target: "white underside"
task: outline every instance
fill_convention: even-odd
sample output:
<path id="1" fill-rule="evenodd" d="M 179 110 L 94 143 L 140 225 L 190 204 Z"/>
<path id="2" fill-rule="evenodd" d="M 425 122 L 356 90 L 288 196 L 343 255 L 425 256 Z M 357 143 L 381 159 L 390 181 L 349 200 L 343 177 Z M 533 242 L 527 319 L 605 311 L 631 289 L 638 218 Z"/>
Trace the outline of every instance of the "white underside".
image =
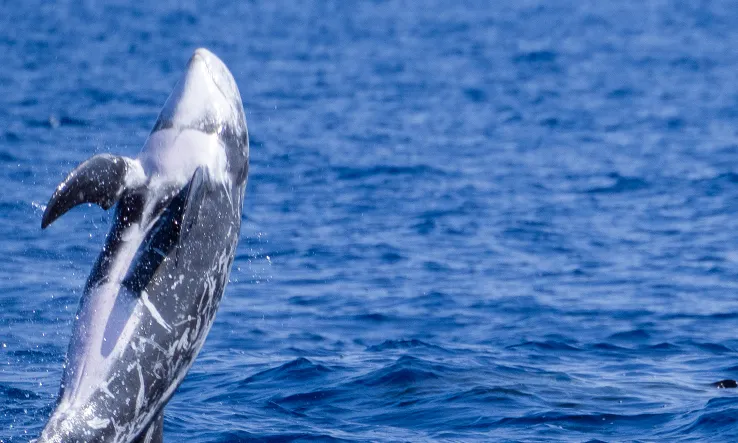
<path id="1" fill-rule="evenodd" d="M 126 238 L 116 256 L 107 282 L 91 290 L 85 295 L 84 305 L 77 318 L 74 341 L 75 345 L 69 352 L 69 363 L 74 370 L 66 372 L 72 377 L 64 380 L 66 390 L 58 408 L 58 413 L 83 406 L 94 392 L 107 384 L 112 364 L 122 355 L 141 319 L 141 309 L 135 295 L 121 287 L 121 283 L 144 237 L 145 231 L 137 224 L 130 227 L 126 232 Z M 116 302 L 120 296 L 126 308 L 115 311 L 121 314 L 116 318 L 112 316 Z M 106 342 L 116 343 L 108 357 L 104 356 L 102 350 Z M 113 333 L 120 331 L 120 336 Z"/>
<path id="2" fill-rule="evenodd" d="M 224 183 L 228 181 L 227 166 L 227 159 L 224 147 L 216 134 L 208 134 L 192 129 L 185 129 L 181 130 L 172 128 L 157 131 L 149 137 L 140 155 L 139 160 L 145 174 L 153 180 L 164 180 L 168 183 L 183 186 L 189 181 L 197 168 L 203 165 L 212 181 Z"/>

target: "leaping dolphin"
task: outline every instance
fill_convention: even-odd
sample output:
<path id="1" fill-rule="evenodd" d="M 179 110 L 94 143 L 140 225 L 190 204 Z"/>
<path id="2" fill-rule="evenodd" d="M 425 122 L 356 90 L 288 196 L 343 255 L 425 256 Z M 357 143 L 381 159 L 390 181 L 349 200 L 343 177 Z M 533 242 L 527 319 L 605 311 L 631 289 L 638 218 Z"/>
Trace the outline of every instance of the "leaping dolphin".
<path id="1" fill-rule="evenodd" d="M 76 205 L 93 202 L 107 210 L 117 203 L 114 221 L 103 248 L 89 276 L 76 317 L 63 374 L 58 403 L 37 443 L 107 442 L 162 442 L 163 409 L 197 357 L 211 326 L 228 279 L 239 236 L 249 157 L 248 133 L 240 94 L 232 74 L 220 59 L 206 49 L 197 49 L 189 60 L 185 73 L 167 100 L 139 156 L 135 159 L 105 154 L 96 155 L 75 168 L 54 192 L 41 220 L 43 229 Z"/>

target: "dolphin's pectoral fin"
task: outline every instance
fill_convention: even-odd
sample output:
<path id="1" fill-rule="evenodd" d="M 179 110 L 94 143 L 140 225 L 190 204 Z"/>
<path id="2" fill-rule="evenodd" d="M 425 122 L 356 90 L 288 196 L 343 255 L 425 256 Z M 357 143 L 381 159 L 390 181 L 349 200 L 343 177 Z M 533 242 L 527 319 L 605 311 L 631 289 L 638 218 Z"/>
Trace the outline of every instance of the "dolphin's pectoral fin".
<path id="1" fill-rule="evenodd" d="M 133 443 L 163 443 L 163 421 L 164 415 L 163 410 L 140 435 Z"/>
<path id="2" fill-rule="evenodd" d="M 130 268 L 122 284 L 134 293 L 139 294 L 145 289 L 166 257 L 170 256 L 175 246 L 187 237 L 191 229 L 197 222 L 202 201 L 207 185 L 205 181 L 203 168 L 198 168 L 188 184 L 174 197 L 145 238 L 137 253 L 137 258 L 132 262 L 136 264 Z M 175 261 L 180 258 L 175 254 Z"/>
<path id="3" fill-rule="evenodd" d="M 106 154 L 98 154 L 87 160 L 74 169 L 57 188 L 51 198 L 43 215 L 42 222 L 42 229 L 46 227 L 72 208 L 83 203 L 94 203 L 106 210 L 113 206 L 118 200 L 127 186 L 138 181 L 139 176 L 143 176 L 143 171 L 136 168 L 133 160 L 123 157 Z"/>

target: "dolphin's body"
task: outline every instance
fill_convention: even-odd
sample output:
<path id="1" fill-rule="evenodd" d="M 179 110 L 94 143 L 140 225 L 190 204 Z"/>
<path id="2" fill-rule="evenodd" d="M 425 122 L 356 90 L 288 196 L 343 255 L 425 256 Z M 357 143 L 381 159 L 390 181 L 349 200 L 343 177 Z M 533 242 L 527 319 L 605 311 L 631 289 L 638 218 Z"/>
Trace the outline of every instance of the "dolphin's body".
<path id="1" fill-rule="evenodd" d="M 193 363 L 212 324 L 229 275 L 239 235 L 249 153 L 247 129 L 240 95 L 231 73 L 220 59 L 205 49 L 197 49 L 189 62 L 184 76 L 173 90 L 138 158 L 134 159 L 101 154 L 81 164 L 61 183 L 50 200 L 42 220 L 43 228 L 79 203 L 95 203 L 107 209 L 118 202 L 113 225 L 89 278 L 79 307 L 65 365 L 58 404 L 37 442 L 161 442 L 163 409 Z"/>

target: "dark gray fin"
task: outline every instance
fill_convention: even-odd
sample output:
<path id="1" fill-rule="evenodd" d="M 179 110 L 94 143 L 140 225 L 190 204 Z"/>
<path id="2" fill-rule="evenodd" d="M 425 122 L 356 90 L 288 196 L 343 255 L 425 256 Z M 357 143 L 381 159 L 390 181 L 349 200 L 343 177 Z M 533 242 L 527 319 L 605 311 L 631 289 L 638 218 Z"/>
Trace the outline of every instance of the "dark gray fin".
<path id="1" fill-rule="evenodd" d="M 133 441 L 133 443 L 163 443 L 163 427 L 164 415 L 163 410 L 151 423 L 138 438 Z"/>
<path id="2" fill-rule="evenodd" d="M 139 294 L 148 284 L 165 258 L 169 256 L 178 243 L 186 239 L 191 228 L 197 223 L 200 208 L 206 187 L 203 168 L 198 168 L 193 175 L 188 185 L 179 192 L 168 204 L 159 218 L 147 235 L 138 251 L 131 267 L 122 282 L 123 285 L 134 293 Z"/>
<path id="3" fill-rule="evenodd" d="M 203 167 L 198 167 L 192 177 L 187 188 L 187 194 L 185 204 L 179 221 L 180 225 L 180 238 L 183 240 L 187 238 L 191 229 L 198 221 L 202 200 L 206 190 L 205 179 L 205 172 Z"/>
<path id="4" fill-rule="evenodd" d="M 44 212 L 42 220 L 42 228 L 46 228 L 58 218 L 75 206 L 84 203 L 94 203 L 106 210 L 112 207 L 119 199 L 125 189 L 127 172 L 129 168 L 127 160 L 123 157 L 106 154 L 99 154 L 87 160 L 74 169 L 57 188 L 51 198 Z"/>

